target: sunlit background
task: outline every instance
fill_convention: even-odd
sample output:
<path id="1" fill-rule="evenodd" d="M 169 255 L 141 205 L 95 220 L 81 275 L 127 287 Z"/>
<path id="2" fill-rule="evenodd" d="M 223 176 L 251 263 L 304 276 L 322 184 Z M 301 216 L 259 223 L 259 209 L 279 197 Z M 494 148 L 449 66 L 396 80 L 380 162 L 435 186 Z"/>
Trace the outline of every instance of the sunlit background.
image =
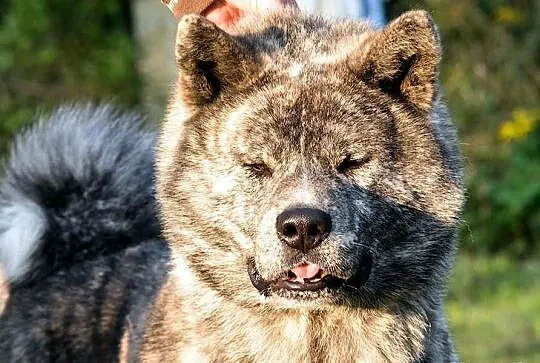
<path id="1" fill-rule="evenodd" d="M 540 0 L 505 1 L 501 0 L 398 0 L 383 2 L 386 17 L 391 18 L 408 9 L 423 8 L 431 11 L 440 28 L 444 49 L 444 62 L 441 70 L 443 89 L 453 116 L 459 128 L 467 175 L 468 199 L 461 236 L 461 251 L 450 285 L 447 308 L 457 348 L 465 362 L 540 362 L 540 193 Z M 175 22 L 170 13 L 155 0 L 30 0 L 0 0 L 0 153 L 5 153 L 13 133 L 34 120 L 37 113 L 46 113 L 60 102 L 81 100 L 110 101 L 149 114 L 149 122 L 159 124 L 169 84 L 173 76 L 172 42 Z M 315 12 L 321 1 L 305 5 Z"/>

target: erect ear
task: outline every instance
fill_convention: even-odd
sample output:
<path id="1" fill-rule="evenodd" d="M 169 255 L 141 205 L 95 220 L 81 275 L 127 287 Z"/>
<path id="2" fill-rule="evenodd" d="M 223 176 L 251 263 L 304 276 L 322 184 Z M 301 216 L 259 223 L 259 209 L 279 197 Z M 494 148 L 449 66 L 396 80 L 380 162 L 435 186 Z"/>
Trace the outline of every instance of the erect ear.
<path id="1" fill-rule="evenodd" d="M 223 92 L 239 88 L 246 84 L 257 70 L 254 62 L 238 45 L 231 36 L 206 19 L 197 15 L 186 15 L 179 22 L 176 41 L 176 58 L 180 96 L 186 105 L 198 107 L 211 102 L 218 98 Z"/>
<path id="2" fill-rule="evenodd" d="M 362 80 L 379 88 L 386 92 L 404 99 L 422 110 L 426 111 L 430 109 L 436 95 L 438 84 L 438 69 L 441 58 L 441 50 L 438 30 L 428 13 L 424 11 L 411 11 L 402 15 L 393 21 L 366 41 L 366 45 L 358 56 L 351 58 L 349 66 L 361 76 Z"/>

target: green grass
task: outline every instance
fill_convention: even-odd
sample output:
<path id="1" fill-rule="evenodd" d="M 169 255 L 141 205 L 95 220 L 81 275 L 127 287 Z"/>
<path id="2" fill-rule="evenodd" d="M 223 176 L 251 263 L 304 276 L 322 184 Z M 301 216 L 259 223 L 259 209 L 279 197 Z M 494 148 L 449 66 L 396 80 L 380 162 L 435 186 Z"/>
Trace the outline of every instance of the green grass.
<path id="1" fill-rule="evenodd" d="M 446 305 L 455 342 L 463 362 L 525 362 L 529 363 L 540 362 L 540 261 L 532 261 L 517 263 L 502 257 L 477 257 L 459 256 L 452 278 Z"/>

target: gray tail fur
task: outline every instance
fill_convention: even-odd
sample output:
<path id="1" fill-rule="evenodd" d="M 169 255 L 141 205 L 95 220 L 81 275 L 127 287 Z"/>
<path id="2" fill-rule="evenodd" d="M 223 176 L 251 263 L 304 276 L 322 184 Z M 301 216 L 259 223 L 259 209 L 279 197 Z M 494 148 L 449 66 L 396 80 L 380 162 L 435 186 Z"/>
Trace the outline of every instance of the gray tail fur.
<path id="1" fill-rule="evenodd" d="M 68 267 L 75 263 L 111 254 L 150 239 L 159 237 L 160 233 L 153 193 L 153 151 L 156 135 L 144 128 L 142 118 L 132 113 L 122 113 L 109 106 L 73 105 L 58 108 L 49 119 L 42 119 L 16 137 L 6 164 L 0 190 L 0 262 L 11 285 L 15 286 L 38 280 L 59 269 Z"/>

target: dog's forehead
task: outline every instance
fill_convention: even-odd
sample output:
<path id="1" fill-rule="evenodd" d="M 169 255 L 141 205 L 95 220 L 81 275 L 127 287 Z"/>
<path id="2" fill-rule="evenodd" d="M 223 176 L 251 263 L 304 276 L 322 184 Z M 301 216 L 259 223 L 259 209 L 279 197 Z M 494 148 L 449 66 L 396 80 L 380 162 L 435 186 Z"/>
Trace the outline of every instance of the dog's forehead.
<path id="1" fill-rule="evenodd" d="M 240 100 L 230 109 L 224 112 L 222 116 L 225 131 L 259 131 L 263 129 L 268 133 L 277 132 L 282 137 L 299 131 L 319 133 L 320 135 L 331 130 L 348 133 L 354 132 L 356 128 L 361 128 L 361 124 L 373 118 L 377 118 L 379 122 L 369 122 L 374 126 L 380 123 L 381 116 L 389 111 L 379 105 L 381 103 L 371 97 L 367 97 L 361 87 L 352 87 L 344 81 L 334 80 L 330 81 L 322 75 L 306 80 L 289 80 L 282 77 L 278 80 L 267 85 L 261 89 L 254 90 L 252 94 Z"/>
<path id="2" fill-rule="evenodd" d="M 332 90 L 325 85 L 313 86 L 299 85 L 292 82 L 278 84 L 257 92 L 251 97 L 244 98 L 233 107 L 223 112 L 221 126 L 215 130 L 221 151 L 225 153 L 235 150 L 241 155 L 250 155 L 268 160 L 293 160 L 302 152 L 309 152 L 309 158 L 318 160 L 325 163 L 330 162 L 352 151 L 362 153 L 369 149 L 382 147 L 388 141 L 380 135 L 385 129 L 384 115 L 376 114 L 384 111 L 375 109 L 376 105 L 371 105 L 370 109 L 366 109 L 367 101 L 362 103 L 363 97 L 338 89 Z"/>
<path id="3" fill-rule="evenodd" d="M 332 22 L 318 17 L 296 18 L 266 16 L 261 20 L 246 19 L 246 23 L 238 24 L 238 32 L 246 32 L 236 39 L 241 44 L 263 64 L 265 68 L 279 70 L 294 76 L 301 74 L 301 68 L 311 65 L 335 64 L 344 60 L 353 51 L 358 50 L 375 30 L 369 22 L 348 21 Z"/>

